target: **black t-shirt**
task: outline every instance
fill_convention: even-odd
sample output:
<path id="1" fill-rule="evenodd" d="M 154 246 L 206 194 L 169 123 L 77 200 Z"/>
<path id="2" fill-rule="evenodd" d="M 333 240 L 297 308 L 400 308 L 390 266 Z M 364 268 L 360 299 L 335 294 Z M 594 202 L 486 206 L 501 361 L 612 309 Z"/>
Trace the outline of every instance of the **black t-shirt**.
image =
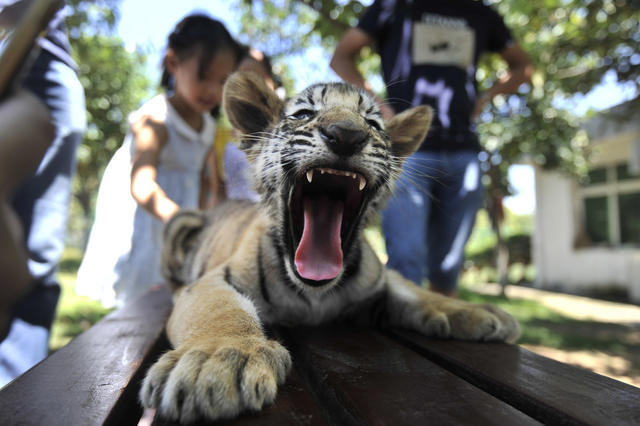
<path id="1" fill-rule="evenodd" d="M 431 129 L 420 149 L 424 151 L 443 150 L 479 149 L 479 144 L 471 118 L 476 98 L 476 81 L 475 76 L 478 59 L 483 52 L 500 52 L 512 43 L 512 37 L 499 14 L 480 1 L 468 0 L 377 0 L 365 11 L 357 26 L 376 40 L 382 64 L 383 75 L 387 88 L 388 100 L 397 113 L 414 106 L 426 103 L 434 108 L 434 118 Z"/>

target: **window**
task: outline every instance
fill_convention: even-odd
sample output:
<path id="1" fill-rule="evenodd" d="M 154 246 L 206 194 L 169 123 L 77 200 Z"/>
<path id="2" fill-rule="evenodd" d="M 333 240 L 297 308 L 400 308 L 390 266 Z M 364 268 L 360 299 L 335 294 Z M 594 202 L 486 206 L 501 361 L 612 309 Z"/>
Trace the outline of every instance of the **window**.
<path id="1" fill-rule="evenodd" d="M 581 183 L 579 194 L 582 200 L 584 209 L 584 222 L 587 235 L 593 245 L 622 246 L 640 246 L 640 175 L 635 175 L 630 172 L 626 163 L 592 169 Z"/>
<path id="2" fill-rule="evenodd" d="M 590 238 L 591 242 L 596 244 L 603 243 L 608 243 L 610 239 L 608 225 L 609 219 L 607 205 L 607 197 L 602 196 L 600 197 L 587 197 L 584 199 L 585 207 L 585 222 L 587 234 Z"/>
<path id="3" fill-rule="evenodd" d="M 618 198 L 620 217 L 620 229 L 621 243 L 626 244 L 640 244 L 640 192 L 634 192 L 636 193 L 620 194 Z"/>

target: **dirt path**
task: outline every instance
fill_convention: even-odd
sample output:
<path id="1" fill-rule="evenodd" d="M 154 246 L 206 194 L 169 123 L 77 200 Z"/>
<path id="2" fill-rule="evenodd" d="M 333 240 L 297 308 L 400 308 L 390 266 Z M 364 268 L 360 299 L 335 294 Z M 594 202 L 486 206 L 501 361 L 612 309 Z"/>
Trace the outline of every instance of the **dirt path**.
<path id="1" fill-rule="evenodd" d="M 640 306 L 611 302 L 571 295 L 556 293 L 518 286 L 508 286 L 506 293 L 509 298 L 517 298 L 533 300 L 566 317 L 583 322 L 572 326 L 571 332 L 582 336 L 606 336 L 610 339 L 615 339 L 625 346 L 625 357 L 603 350 L 565 350 L 535 345 L 522 345 L 526 348 L 541 355 L 563 362 L 585 368 L 606 376 L 640 387 Z M 498 295 L 500 291 L 498 284 L 485 284 L 472 289 L 476 292 L 489 295 Z M 564 325 L 549 323 L 548 327 L 553 331 L 566 332 Z"/>

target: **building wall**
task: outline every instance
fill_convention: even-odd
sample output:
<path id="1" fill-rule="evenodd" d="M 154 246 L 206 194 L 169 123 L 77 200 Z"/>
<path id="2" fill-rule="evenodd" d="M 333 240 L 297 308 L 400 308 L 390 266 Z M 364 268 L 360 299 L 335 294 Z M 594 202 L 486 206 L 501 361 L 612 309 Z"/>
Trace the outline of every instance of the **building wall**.
<path id="1" fill-rule="evenodd" d="M 633 302 L 640 303 L 640 248 L 593 247 L 581 244 L 582 218 L 581 200 L 578 195 L 579 187 L 576 181 L 557 172 L 548 172 L 537 169 L 535 182 L 536 186 L 536 204 L 535 227 L 532 250 L 537 272 L 536 287 L 586 294 L 595 289 L 625 288 Z M 594 165 L 600 166 L 624 161 L 629 158 L 630 149 L 640 138 L 640 134 L 626 132 L 618 137 L 595 141 L 599 152 L 594 158 Z"/>

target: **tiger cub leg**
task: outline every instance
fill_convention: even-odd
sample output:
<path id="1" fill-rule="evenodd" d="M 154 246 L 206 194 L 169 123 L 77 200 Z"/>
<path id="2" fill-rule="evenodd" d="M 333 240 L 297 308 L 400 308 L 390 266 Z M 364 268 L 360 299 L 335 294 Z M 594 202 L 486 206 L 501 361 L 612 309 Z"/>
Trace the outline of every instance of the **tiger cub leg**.
<path id="1" fill-rule="evenodd" d="M 477 341 L 498 341 L 515 342 L 520 334 L 520 329 L 516 320 L 509 314 L 496 306 L 489 304 L 475 304 L 447 297 L 421 288 L 407 280 L 394 270 L 387 270 L 387 309 L 390 323 L 394 325 L 412 329 L 428 336 Z"/>
<path id="2" fill-rule="evenodd" d="M 178 297 L 167 327 L 169 338 L 175 349 L 164 354 L 149 370 L 144 380 L 140 394 L 141 401 L 146 408 L 155 408 L 164 417 L 189 423 L 203 416 L 211 420 L 233 417 L 245 410 L 258 410 L 274 401 L 278 385 L 283 383 L 291 365 L 289 352 L 277 342 L 266 338 L 255 309 L 250 300 L 240 294 L 218 277 L 209 275 L 182 290 Z"/>

